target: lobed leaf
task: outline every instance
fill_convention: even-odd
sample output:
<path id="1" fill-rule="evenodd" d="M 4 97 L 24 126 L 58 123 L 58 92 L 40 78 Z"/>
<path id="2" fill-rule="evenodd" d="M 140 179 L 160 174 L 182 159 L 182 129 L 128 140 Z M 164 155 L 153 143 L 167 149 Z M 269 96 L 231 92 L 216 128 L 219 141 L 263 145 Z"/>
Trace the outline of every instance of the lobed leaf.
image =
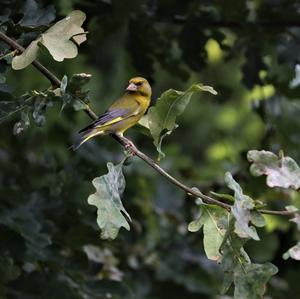
<path id="1" fill-rule="evenodd" d="M 30 44 L 21 55 L 15 56 L 12 61 L 12 68 L 15 70 L 19 70 L 24 68 L 31 64 L 36 58 L 39 50 L 38 42 L 39 44 L 40 40 L 41 39 L 39 39 L 32 41 Z"/>
<path id="2" fill-rule="evenodd" d="M 276 274 L 278 270 L 276 266 L 270 263 L 266 263 L 262 264 L 246 264 L 243 268 L 239 267 L 236 272 L 235 270 L 234 277 L 234 285 L 235 283 L 234 298 L 237 299 L 262 299 L 264 294 L 266 290 L 266 284 L 272 276 Z"/>
<path id="3" fill-rule="evenodd" d="M 293 246 L 289 249 L 283 254 L 283 258 L 286 259 L 291 258 L 296 260 L 300 260 L 300 241 L 298 241 L 296 245 Z M 294 206 L 288 206 L 287 205 L 286 210 L 293 212 L 295 212 L 294 217 L 289 221 L 296 223 L 298 231 L 300 231 L 300 214 L 298 213 L 298 209 Z"/>
<path id="4" fill-rule="evenodd" d="M 62 61 L 66 58 L 73 58 L 77 56 L 78 52 L 77 46 L 86 40 L 85 34 L 81 35 L 76 35 L 84 33 L 84 31 L 81 27 L 86 17 L 82 11 L 76 10 L 73 11 L 66 17 L 60 21 L 57 22 L 38 38 L 31 43 L 22 54 L 17 56 L 13 58 L 12 63 L 12 68 L 16 70 L 22 69 L 26 67 L 32 63 L 36 58 L 38 54 L 39 48 L 39 43 L 46 47 L 55 60 Z"/>
<path id="5" fill-rule="evenodd" d="M 222 255 L 221 262 L 221 266 L 224 272 L 224 278 L 221 293 L 225 294 L 233 282 L 235 287 L 234 292 L 234 299 L 256 299 L 263 298 L 265 291 L 265 286 L 268 280 L 278 271 L 277 267 L 270 263 L 260 264 L 253 264 L 242 246 L 246 243 L 246 239 L 240 237 L 234 233 L 234 219 L 230 218 L 225 237 L 221 249 Z"/>
<path id="6" fill-rule="evenodd" d="M 283 254 L 283 259 L 285 259 L 285 260 L 289 258 L 295 259 L 296 260 L 300 260 L 300 240 L 298 243 L 289 249 L 288 250 L 288 251 Z"/>
<path id="7" fill-rule="evenodd" d="M 200 214 L 199 218 L 191 222 L 188 226 L 188 230 L 192 232 L 197 232 L 203 225 L 204 240 L 203 238 L 205 252 L 208 258 L 209 259 L 219 261 L 220 257 L 221 259 L 220 247 L 223 241 L 225 234 L 225 228 L 222 224 L 222 221 L 227 218 L 227 211 L 218 206 L 210 205 L 204 205 L 204 204 L 200 206 Z"/>
<path id="8" fill-rule="evenodd" d="M 140 124 L 149 128 L 151 134 L 154 140 L 154 144 L 156 147 L 159 154 L 159 159 L 165 156 L 161 148 L 162 142 L 164 138 L 168 135 L 178 126 L 175 122 L 178 116 L 183 113 L 190 100 L 192 96 L 195 92 L 207 91 L 215 95 L 218 93 L 210 86 L 204 86 L 200 84 L 194 84 L 184 92 L 171 89 L 165 91 L 157 100 L 155 106 L 151 107 L 148 112 L 146 117 L 141 120 Z"/>
<path id="9" fill-rule="evenodd" d="M 249 226 L 251 219 L 251 212 L 255 206 L 253 199 L 248 196 L 243 194 L 242 188 L 240 186 L 233 178 L 231 174 L 228 171 L 225 175 L 225 182 L 230 189 L 234 191 L 234 196 L 235 200 L 231 210 L 233 215 L 236 219 L 235 226 L 235 232 L 242 238 L 252 238 L 255 240 L 259 240 L 256 230 L 253 226 Z M 255 218 L 254 222 L 257 219 Z"/>
<path id="10" fill-rule="evenodd" d="M 245 264 L 252 263 L 248 255 L 243 248 L 243 246 L 247 239 L 242 239 L 237 236 L 234 232 L 234 219 L 231 215 L 228 219 L 226 234 L 221 245 L 220 250 L 222 254 L 221 261 L 221 267 L 224 272 L 224 278 L 221 290 L 221 293 L 224 294 L 227 292 L 234 280 L 234 274 L 237 269 Z"/>
<path id="11" fill-rule="evenodd" d="M 280 157 L 271 152 L 262 150 L 263 151 L 254 150 L 250 150 L 247 155 L 248 161 L 253 163 L 250 167 L 250 172 L 255 176 L 267 175 L 267 184 L 269 187 L 273 187 L 292 188 L 296 190 L 300 189 L 300 169 L 296 162 L 292 158 L 288 157 Z"/>
<path id="12" fill-rule="evenodd" d="M 73 11 L 66 17 L 63 20 L 59 21 L 51 27 L 42 35 L 41 40 L 42 44 L 46 47 L 55 60 L 62 61 L 66 58 L 73 58 L 77 56 L 78 52 L 77 45 L 79 45 L 86 40 L 85 34 L 81 35 L 76 35 L 79 34 L 84 33 L 84 31 L 81 27 L 86 18 L 86 16 L 82 11 L 77 10 Z M 71 40 L 72 36 L 76 43 Z"/>
<path id="13" fill-rule="evenodd" d="M 92 183 L 96 189 L 96 193 L 93 194 L 88 197 L 88 203 L 97 207 L 97 223 L 101 231 L 101 239 L 115 239 L 118 233 L 120 228 L 123 227 L 130 231 L 129 225 L 124 215 L 128 218 L 127 219 L 131 220 L 129 215 L 123 206 L 120 198 L 125 188 L 125 180 L 122 171 L 123 162 L 117 165 L 110 163 L 107 164 L 108 172 L 106 175 L 101 176 L 94 179 Z"/>

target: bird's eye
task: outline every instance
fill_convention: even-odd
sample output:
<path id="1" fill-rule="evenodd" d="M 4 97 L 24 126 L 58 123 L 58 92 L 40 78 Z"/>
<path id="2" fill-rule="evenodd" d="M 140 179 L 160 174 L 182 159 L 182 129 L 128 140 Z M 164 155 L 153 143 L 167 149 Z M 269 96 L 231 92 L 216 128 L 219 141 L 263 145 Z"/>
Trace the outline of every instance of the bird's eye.
<path id="1" fill-rule="evenodd" d="M 142 82 L 138 82 L 134 84 L 137 86 L 141 86 L 142 84 Z"/>

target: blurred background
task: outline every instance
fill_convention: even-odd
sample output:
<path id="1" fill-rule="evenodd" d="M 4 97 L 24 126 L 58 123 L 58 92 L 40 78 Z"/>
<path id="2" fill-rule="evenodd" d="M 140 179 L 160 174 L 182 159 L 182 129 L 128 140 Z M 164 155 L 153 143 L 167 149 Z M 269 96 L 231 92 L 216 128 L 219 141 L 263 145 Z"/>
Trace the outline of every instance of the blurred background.
<path id="1" fill-rule="evenodd" d="M 300 2 L 295 0 L 216 0 L 212 1 L 182 0 L 44 0 L 38 2 L 37 15 L 43 11 L 59 20 L 76 8 L 86 13 L 87 19 L 83 26 L 88 32 L 87 41 L 81 45 L 78 57 L 58 63 L 54 61 L 46 51 L 38 59 L 60 78 L 81 72 L 93 74 L 89 84 L 91 107 L 98 113 L 104 112 L 110 103 L 122 94 L 129 78 L 140 74 L 150 80 L 153 90 L 153 105 L 162 92 L 170 88 L 185 90 L 194 82 L 212 86 L 219 92 L 217 96 L 204 93 L 195 95 L 184 114 L 177 119 L 179 127 L 164 139 L 163 149 L 167 157 L 161 161 L 161 166 L 188 185 L 198 187 L 203 193 L 228 191 L 224 186 L 223 176 L 226 171 L 233 173 L 247 194 L 266 203 L 272 209 L 282 209 L 290 203 L 300 207 L 299 193 L 266 188 L 265 179 L 250 177 L 246 153 L 252 149 L 265 149 L 277 153 L 280 149 L 300 163 L 300 92 L 300 50 Z M 106 162 L 119 163 L 123 157 L 123 149 L 110 137 L 96 138 L 75 152 L 67 150 L 76 138 L 77 131 L 91 122 L 85 114 L 68 106 L 61 112 L 61 105 L 56 103 L 45 111 L 45 121 L 41 127 L 33 123 L 19 135 L 13 135 L 14 124 L 21 119 L 17 112 L 0 123 L 0 298 L 40 299 L 67 298 L 127 298 L 163 299 L 226 298 L 219 295 L 222 282 L 222 272 L 219 266 L 206 258 L 203 248 L 202 233 L 189 233 L 186 225 L 197 216 L 198 209 L 193 200 L 137 158 L 132 158 L 130 164 L 124 168 L 127 186 L 122 201 L 132 218 L 131 231 L 121 230 L 115 241 L 100 241 L 95 208 L 87 204 L 87 196 L 95 192 L 91 179 L 106 173 Z M 280 271 L 269 283 L 266 298 L 300 298 L 300 268 L 296 261 L 284 261 L 281 255 L 297 241 L 296 230 L 285 217 L 266 216 L 267 226 L 259 231 L 261 242 L 249 241 L 246 248 L 254 262 L 273 262 Z M 31 66 L 21 71 L 13 71 L 2 59 L 0 67 L 0 100 L 5 101 L 31 90 L 42 90 L 49 87 L 49 82 Z M 24 14 L 24 5 L 32 5 L 32 1 L 1 0 L 0 25 L 7 15 L 18 25 Z M 150 137 L 144 135 L 137 129 L 130 129 L 126 135 L 143 151 L 155 159 L 157 153 Z M 16 39 L 25 47 L 40 33 L 28 29 L 24 32 L 7 23 L 7 34 Z"/>

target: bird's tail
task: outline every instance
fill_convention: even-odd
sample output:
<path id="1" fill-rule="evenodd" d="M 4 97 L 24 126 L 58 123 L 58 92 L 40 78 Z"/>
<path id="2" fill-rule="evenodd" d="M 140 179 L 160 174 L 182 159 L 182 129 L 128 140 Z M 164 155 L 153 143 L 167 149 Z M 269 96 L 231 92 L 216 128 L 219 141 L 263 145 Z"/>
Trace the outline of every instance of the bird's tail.
<path id="1" fill-rule="evenodd" d="M 80 146 L 91 138 L 98 135 L 103 135 L 104 133 L 104 131 L 103 130 L 95 129 L 89 129 L 91 130 L 87 130 L 71 147 L 74 151 L 78 149 Z"/>

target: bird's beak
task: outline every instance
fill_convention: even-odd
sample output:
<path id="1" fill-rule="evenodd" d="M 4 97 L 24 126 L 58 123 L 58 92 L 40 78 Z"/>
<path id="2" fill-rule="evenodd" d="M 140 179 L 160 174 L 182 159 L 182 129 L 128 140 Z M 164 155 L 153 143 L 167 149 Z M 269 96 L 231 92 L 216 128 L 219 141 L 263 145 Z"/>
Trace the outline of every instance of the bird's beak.
<path id="1" fill-rule="evenodd" d="M 137 87 L 134 83 L 130 83 L 126 89 L 128 91 L 137 91 Z"/>

